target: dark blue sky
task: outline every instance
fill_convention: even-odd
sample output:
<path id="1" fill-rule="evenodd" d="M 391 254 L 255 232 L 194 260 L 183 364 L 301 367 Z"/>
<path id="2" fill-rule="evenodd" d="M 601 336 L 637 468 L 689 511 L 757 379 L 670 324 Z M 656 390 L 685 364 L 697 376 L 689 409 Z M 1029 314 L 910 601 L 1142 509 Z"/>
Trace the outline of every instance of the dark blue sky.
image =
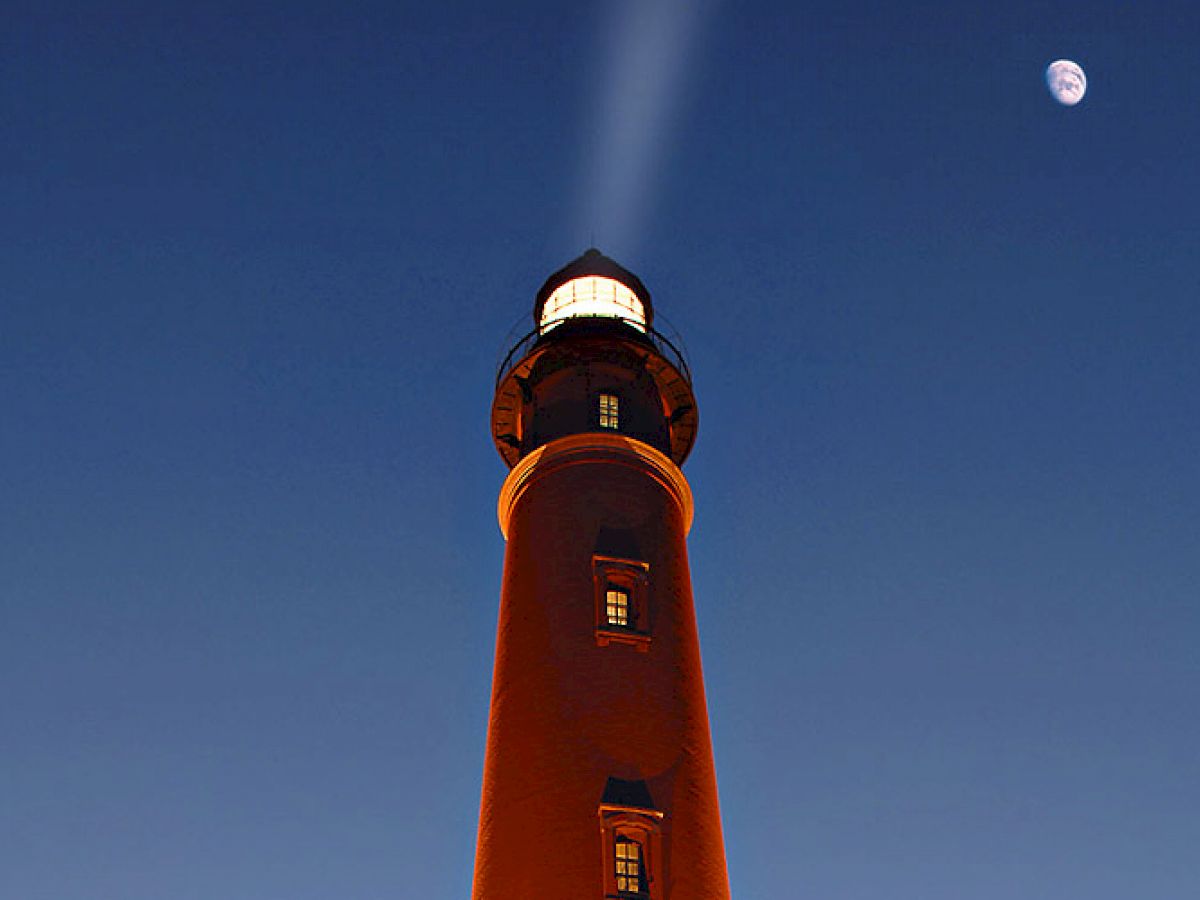
<path id="1" fill-rule="evenodd" d="M 461 898 L 469 895 L 502 551 L 494 504 L 505 471 L 487 436 L 491 385 L 502 342 L 546 275 L 593 242 L 641 275 L 689 348 L 702 415 L 698 445 L 686 468 L 698 501 L 690 547 L 734 896 L 918 900 L 1194 898 L 1200 888 L 1200 526 L 1200 166 L 1200 16 L 1185 3 L 1052 8 L 1023 0 L 984 15 L 949 4 L 713 4 L 670 47 L 663 92 L 633 76 L 619 3 L 201 5 L 9 3 L 0 42 L 0 897 L 30 900 Z M 1083 104 L 1064 109 L 1047 95 L 1041 71 L 1059 56 L 1080 61 L 1091 82 Z M 616 228 L 604 184 L 635 183 Z M 613 140 L 644 129 L 650 138 L 631 164 Z M 613 163 L 642 166 L 641 181 L 623 182 Z"/>

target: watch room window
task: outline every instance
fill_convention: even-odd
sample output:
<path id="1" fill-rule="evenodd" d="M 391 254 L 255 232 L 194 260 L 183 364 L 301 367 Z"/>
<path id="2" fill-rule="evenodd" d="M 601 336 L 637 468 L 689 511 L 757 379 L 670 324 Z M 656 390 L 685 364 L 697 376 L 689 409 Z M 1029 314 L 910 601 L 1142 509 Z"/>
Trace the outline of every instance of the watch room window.
<path id="1" fill-rule="evenodd" d="M 615 430 L 619 428 L 619 399 L 615 394 L 601 393 L 599 397 L 599 426 L 602 428 Z"/>

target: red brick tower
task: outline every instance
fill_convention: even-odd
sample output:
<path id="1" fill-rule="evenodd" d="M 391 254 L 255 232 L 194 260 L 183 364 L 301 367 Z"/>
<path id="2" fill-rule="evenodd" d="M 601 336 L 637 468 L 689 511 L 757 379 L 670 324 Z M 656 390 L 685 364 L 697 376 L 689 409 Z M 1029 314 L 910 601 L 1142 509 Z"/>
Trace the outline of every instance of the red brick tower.
<path id="1" fill-rule="evenodd" d="M 499 372 L 492 414 L 493 438 L 510 471 L 501 491 L 498 514 L 507 541 L 473 890 L 474 900 L 719 900 L 728 900 L 729 892 L 686 546 L 693 510 L 690 490 L 680 468 L 696 437 L 697 413 L 686 361 L 654 328 L 650 295 L 637 277 L 593 249 L 549 278 L 536 297 L 533 331 L 514 346 Z"/>

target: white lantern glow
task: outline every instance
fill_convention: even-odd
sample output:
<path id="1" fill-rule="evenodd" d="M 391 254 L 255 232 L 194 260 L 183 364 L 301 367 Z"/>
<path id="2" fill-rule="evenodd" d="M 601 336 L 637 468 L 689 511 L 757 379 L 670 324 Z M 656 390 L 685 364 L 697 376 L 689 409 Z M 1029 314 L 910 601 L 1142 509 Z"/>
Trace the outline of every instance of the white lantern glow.
<path id="1" fill-rule="evenodd" d="M 552 292 L 542 308 L 539 324 L 539 329 L 543 334 L 567 319 L 582 316 L 619 318 L 641 331 L 647 330 L 643 303 L 631 289 L 614 279 L 597 276 L 586 276 L 567 281 Z"/>

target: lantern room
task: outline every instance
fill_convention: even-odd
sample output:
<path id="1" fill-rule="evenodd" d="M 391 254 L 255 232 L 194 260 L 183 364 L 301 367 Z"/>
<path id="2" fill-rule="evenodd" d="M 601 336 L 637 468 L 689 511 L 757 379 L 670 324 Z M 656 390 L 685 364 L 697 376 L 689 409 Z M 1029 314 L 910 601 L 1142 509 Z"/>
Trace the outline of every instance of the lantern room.
<path id="1" fill-rule="evenodd" d="M 533 318 L 540 334 L 544 334 L 568 319 L 577 318 L 609 318 L 618 320 L 644 333 L 653 325 L 653 311 L 649 293 L 638 277 L 592 247 L 582 255 L 549 277 L 537 294 Z"/>

